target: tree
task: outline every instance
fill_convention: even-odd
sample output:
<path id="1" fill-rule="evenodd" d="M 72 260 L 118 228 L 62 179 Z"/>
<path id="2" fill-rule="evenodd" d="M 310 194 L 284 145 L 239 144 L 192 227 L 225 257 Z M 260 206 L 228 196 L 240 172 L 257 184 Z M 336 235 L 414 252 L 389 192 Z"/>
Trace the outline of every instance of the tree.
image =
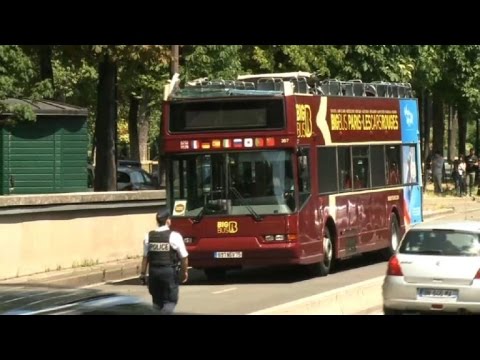
<path id="1" fill-rule="evenodd" d="M 99 77 L 97 94 L 98 98 L 97 105 L 97 113 L 95 130 L 96 138 L 96 147 L 97 153 L 96 160 L 94 186 L 95 191 L 112 191 L 116 190 L 116 127 L 117 117 L 116 94 L 117 64 L 107 50 L 101 57 L 98 69 Z"/>
<path id="2" fill-rule="evenodd" d="M 121 114 L 125 114 L 128 119 L 130 153 L 130 157 L 134 160 L 138 161 L 147 159 L 147 150 L 152 111 L 160 109 L 160 104 L 163 97 L 163 88 L 168 78 L 168 68 L 170 52 L 169 46 L 143 46 L 141 47 L 129 47 L 128 53 L 124 53 L 119 71 L 119 99 L 121 104 L 128 104 L 128 111 L 126 106 L 119 110 Z"/>
<path id="3" fill-rule="evenodd" d="M 241 52 L 242 46 L 234 45 L 203 45 L 201 46 L 183 46 L 181 49 L 181 56 L 180 61 L 182 77 L 186 81 L 204 77 L 211 79 L 221 79 L 228 80 L 235 79 L 242 69 L 241 58 Z"/>
<path id="4" fill-rule="evenodd" d="M 8 111 L 13 113 L 12 120 L 18 120 L 35 121 L 36 117 L 34 111 L 30 106 L 26 105 L 13 104 L 7 105 L 1 101 L 7 98 L 25 98 L 33 100 L 37 100 L 41 98 L 52 96 L 52 86 L 50 82 L 41 80 L 31 58 L 25 53 L 21 47 L 13 45 L 5 45 L 0 47 L 0 113 Z"/>

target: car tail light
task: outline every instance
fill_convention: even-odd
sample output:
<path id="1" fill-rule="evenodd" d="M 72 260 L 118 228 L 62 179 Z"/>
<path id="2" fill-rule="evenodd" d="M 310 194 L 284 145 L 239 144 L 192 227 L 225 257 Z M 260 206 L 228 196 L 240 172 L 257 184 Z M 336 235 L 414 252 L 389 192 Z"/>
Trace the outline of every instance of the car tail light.
<path id="1" fill-rule="evenodd" d="M 476 274 L 474 279 L 480 279 L 480 269 L 479 269 Z"/>
<path id="2" fill-rule="evenodd" d="M 391 257 L 388 264 L 387 275 L 392 276 L 403 276 L 402 269 L 401 271 L 400 263 L 396 255 L 395 255 Z"/>

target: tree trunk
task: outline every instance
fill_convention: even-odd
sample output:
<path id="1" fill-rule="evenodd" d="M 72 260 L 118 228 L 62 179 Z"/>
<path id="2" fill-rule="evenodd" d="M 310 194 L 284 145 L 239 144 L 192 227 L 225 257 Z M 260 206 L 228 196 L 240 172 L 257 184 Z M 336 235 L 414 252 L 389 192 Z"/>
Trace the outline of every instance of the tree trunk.
<path id="1" fill-rule="evenodd" d="M 164 135 L 165 131 L 164 130 L 165 108 L 165 103 L 162 108 L 162 114 L 160 122 L 160 132 L 158 140 L 158 174 L 157 172 L 159 187 L 164 189 L 166 186 L 167 169 L 166 162 L 165 152 Z"/>
<path id="2" fill-rule="evenodd" d="M 113 62 L 108 55 L 104 55 L 103 59 L 99 64 L 97 99 L 97 115 L 95 127 L 96 141 L 96 160 L 94 186 L 95 191 L 116 191 L 116 145 L 116 118 L 117 120 L 115 91 L 116 85 L 116 63 Z"/>
<path id="3" fill-rule="evenodd" d="M 459 154 L 467 155 L 466 150 L 466 141 L 467 123 L 466 119 L 467 117 L 465 111 L 462 107 L 458 107 L 458 134 L 459 146 L 458 148 Z"/>
<path id="4" fill-rule="evenodd" d="M 440 98 L 434 94 L 433 99 L 433 151 L 439 151 L 444 157 L 444 130 L 445 126 L 444 121 L 444 117 L 443 104 Z"/>
<path id="5" fill-rule="evenodd" d="M 458 112 L 456 108 L 452 106 L 451 109 L 452 116 L 451 117 L 451 133 L 450 142 L 451 154 L 452 160 L 459 155 L 458 146 L 457 148 L 458 132 Z"/>
<path id="6" fill-rule="evenodd" d="M 423 180 L 424 190 L 425 192 L 427 182 L 428 174 L 427 169 L 429 165 L 429 160 L 432 155 L 432 150 L 430 132 L 432 120 L 432 105 L 431 98 L 430 94 L 426 91 L 424 91 L 423 102 L 423 126 L 424 146 L 423 161 L 424 165 Z"/>
<path id="7" fill-rule="evenodd" d="M 128 124 L 130 151 L 130 159 L 137 161 L 140 161 L 139 144 L 138 126 L 137 128 L 138 120 L 139 100 L 136 96 L 130 95 L 130 106 L 128 118 Z"/>
<path id="8" fill-rule="evenodd" d="M 50 80 L 53 90 L 55 90 L 54 84 L 55 86 L 54 80 L 52 62 L 52 45 L 38 45 L 37 49 L 38 49 L 39 60 L 40 64 L 40 74 L 41 80 Z M 61 100 L 58 95 L 54 92 L 55 94 L 54 99 Z"/>
<path id="9" fill-rule="evenodd" d="M 148 98 L 145 94 L 140 103 L 140 108 L 138 122 L 138 136 L 139 148 L 140 160 L 143 161 L 147 160 L 148 154 L 148 134 L 150 123 L 150 110 L 148 106 Z"/>
<path id="10" fill-rule="evenodd" d="M 142 99 L 135 98 L 133 95 L 130 99 L 129 121 L 128 126 L 129 130 L 130 150 L 130 156 L 132 160 L 141 161 L 147 160 L 148 154 L 148 134 L 150 123 L 150 112 L 148 105 L 149 100 L 144 92 Z"/>

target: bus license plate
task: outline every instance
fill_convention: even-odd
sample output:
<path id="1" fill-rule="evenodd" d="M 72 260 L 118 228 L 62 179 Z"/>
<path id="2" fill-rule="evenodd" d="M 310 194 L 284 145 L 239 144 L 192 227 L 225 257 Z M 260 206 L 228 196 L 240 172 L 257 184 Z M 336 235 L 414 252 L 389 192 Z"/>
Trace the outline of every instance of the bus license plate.
<path id="1" fill-rule="evenodd" d="M 215 252 L 214 255 L 215 258 L 242 258 L 243 256 L 242 252 Z"/>

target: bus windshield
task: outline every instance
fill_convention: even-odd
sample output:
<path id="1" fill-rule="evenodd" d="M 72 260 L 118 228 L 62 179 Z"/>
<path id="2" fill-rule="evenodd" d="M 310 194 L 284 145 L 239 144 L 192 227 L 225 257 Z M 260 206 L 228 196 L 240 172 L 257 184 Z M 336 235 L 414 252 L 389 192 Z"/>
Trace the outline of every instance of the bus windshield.
<path id="1" fill-rule="evenodd" d="M 199 217 L 218 214 L 227 215 L 252 215 L 259 221 L 259 215 L 278 214 L 291 214 L 295 209 L 295 189 L 293 175 L 292 155 L 291 151 L 283 150 L 279 151 L 258 151 L 179 155 L 171 158 L 170 165 L 168 190 L 171 203 L 176 209 L 177 204 L 182 204 L 180 212 L 174 210 L 174 216 Z"/>

